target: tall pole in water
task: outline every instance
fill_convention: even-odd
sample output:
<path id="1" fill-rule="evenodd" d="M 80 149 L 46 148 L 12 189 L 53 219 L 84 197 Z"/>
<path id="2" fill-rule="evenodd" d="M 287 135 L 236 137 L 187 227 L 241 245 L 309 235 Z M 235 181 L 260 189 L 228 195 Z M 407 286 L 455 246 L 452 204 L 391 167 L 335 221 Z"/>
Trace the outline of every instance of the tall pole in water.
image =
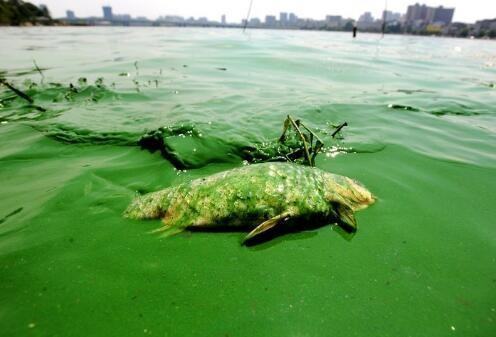
<path id="1" fill-rule="evenodd" d="M 357 32 L 357 25 L 356 22 L 353 26 L 353 31 L 352 29 L 353 33 L 353 38 L 356 38 Z"/>
<path id="2" fill-rule="evenodd" d="M 384 9 L 383 14 L 382 31 L 382 38 L 384 38 L 385 31 L 386 27 L 387 13 L 387 0 L 385 0 L 385 11 Z"/>
<path id="3" fill-rule="evenodd" d="M 250 2 L 247 15 L 245 20 L 243 28 L 243 33 L 246 30 L 250 16 L 253 3 L 253 0 L 250 0 Z"/>

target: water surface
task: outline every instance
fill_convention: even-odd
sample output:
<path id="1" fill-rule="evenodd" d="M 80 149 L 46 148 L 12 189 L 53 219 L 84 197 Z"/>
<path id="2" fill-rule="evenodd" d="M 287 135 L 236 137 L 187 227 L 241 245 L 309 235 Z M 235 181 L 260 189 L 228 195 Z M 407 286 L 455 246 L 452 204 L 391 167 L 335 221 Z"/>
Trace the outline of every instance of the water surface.
<path id="1" fill-rule="evenodd" d="M 2 88 L 0 111 L 0 330 L 4 336 L 140 336 L 493 336 L 496 330 L 496 196 L 496 44 L 486 41 L 364 34 L 353 40 L 345 33 L 284 31 L 201 29 L 143 28 L 1 28 L 0 73 L 13 84 L 29 93 L 46 112 L 38 111 Z M 330 227 L 282 236 L 252 248 L 239 245 L 245 233 L 185 233 L 166 239 L 149 234 L 161 221 L 128 221 L 120 215 L 137 191 L 147 192 L 244 164 L 230 150 L 233 144 L 249 145 L 277 138 L 288 113 L 319 129 L 326 143 L 348 151 L 321 154 L 317 159 L 318 168 L 360 179 L 379 199 L 373 207 L 358 213 L 359 233 L 349 242 Z M 185 125 L 194 129 L 196 135 L 176 133 L 169 140 L 180 154 L 199 161 L 197 168 L 179 172 L 158 153 L 152 154 L 134 145 L 145 131 Z M 341 141 L 330 139 L 331 124 L 348 121 Z M 42 70 L 43 78 L 33 66 L 33 59 Z M 71 82 L 78 92 L 68 89 Z"/>

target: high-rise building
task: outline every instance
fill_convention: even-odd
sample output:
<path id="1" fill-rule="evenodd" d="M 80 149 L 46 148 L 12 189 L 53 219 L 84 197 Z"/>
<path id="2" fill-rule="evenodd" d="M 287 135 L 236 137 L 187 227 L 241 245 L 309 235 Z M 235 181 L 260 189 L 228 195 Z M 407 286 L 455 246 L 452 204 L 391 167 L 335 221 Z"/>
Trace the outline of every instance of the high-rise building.
<path id="1" fill-rule="evenodd" d="M 286 25 L 288 21 L 288 14 L 285 12 L 281 12 L 280 15 L 280 22 L 282 25 Z"/>
<path id="2" fill-rule="evenodd" d="M 326 22 L 330 23 L 331 22 L 338 22 L 342 20 L 342 16 L 336 15 L 326 15 Z"/>
<path id="3" fill-rule="evenodd" d="M 456 8 L 445 8 L 442 6 L 435 8 L 434 15 L 433 19 L 432 19 L 431 23 L 441 23 L 447 25 L 449 25 L 452 21 L 455 9 Z"/>
<path id="4" fill-rule="evenodd" d="M 429 7 L 424 4 L 422 5 L 417 3 L 414 5 L 409 5 L 407 11 L 405 21 L 409 24 L 439 24 L 446 25 L 451 24 L 454 13 L 455 8 L 433 7 Z"/>
<path id="5" fill-rule="evenodd" d="M 371 14 L 371 12 L 366 12 L 362 14 L 359 19 L 358 22 L 368 23 L 372 23 L 374 20 Z"/>
<path id="6" fill-rule="evenodd" d="M 103 13 L 103 18 L 106 20 L 112 20 L 113 18 L 112 7 L 110 6 L 104 6 L 102 7 Z"/>
<path id="7" fill-rule="evenodd" d="M 408 22 L 412 22 L 420 20 L 425 21 L 427 17 L 428 8 L 425 4 L 423 5 L 416 3 L 417 4 L 408 6 L 406 16 L 406 21 Z"/>
<path id="8" fill-rule="evenodd" d="M 249 23 L 251 27 L 255 27 L 260 26 L 261 22 L 260 19 L 256 18 L 251 18 L 253 19 L 250 19 Z"/>
<path id="9" fill-rule="evenodd" d="M 70 10 L 67 10 L 66 13 L 66 17 L 68 20 L 72 20 L 76 19 L 76 17 L 74 11 Z"/>
<path id="10" fill-rule="evenodd" d="M 226 15 L 225 14 L 221 16 L 221 22 L 224 26 L 226 23 Z"/>
<path id="11" fill-rule="evenodd" d="M 331 27 L 336 28 L 341 26 L 342 20 L 342 16 L 336 15 L 326 15 L 326 19 L 325 19 L 327 27 Z"/>
<path id="12" fill-rule="evenodd" d="M 275 26 L 277 22 L 276 19 L 276 17 L 272 15 L 267 15 L 265 18 L 265 25 L 269 26 L 269 27 L 271 26 Z"/>
<path id="13" fill-rule="evenodd" d="M 289 23 L 293 25 L 297 23 L 298 19 L 296 15 L 294 13 L 290 13 L 289 16 Z"/>
<path id="14" fill-rule="evenodd" d="M 384 21 L 388 22 L 395 21 L 399 21 L 401 18 L 401 13 L 393 13 L 395 12 L 385 10 L 384 12 L 383 10 L 383 15 L 382 17 Z"/>

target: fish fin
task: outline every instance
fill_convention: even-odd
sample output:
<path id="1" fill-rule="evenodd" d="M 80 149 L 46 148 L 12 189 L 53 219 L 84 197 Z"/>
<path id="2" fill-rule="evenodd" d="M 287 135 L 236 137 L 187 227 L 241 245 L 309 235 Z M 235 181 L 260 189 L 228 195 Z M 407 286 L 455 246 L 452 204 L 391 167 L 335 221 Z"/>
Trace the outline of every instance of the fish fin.
<path id="1" fill-rule="evenodd" d="M 254 229 L 244 238 L 243 243 L 251 239 L 255 236 L 260 234 L 272 228 L 277 225 L 277 224 L 286 220 L 291 216 L 289 213 L 283 213 L 263 222 Z"/>
<path id="2" fill-rule="evenodd" d="M 174 227 L 169 225 L 165 225 L 161 227 L 151 231 L 148 233 L 153 234 L 160 233 L 160 237 L 163 238 L 165 237 L 169 237 L 179 233 L 183 231 L 185 229 L 182 227 Z"/>
<path id="3" fill-rule="evenodd" d="M 177 227 L 175 228 L 171 228 L 164 231 L 160 234 L 160 238 L 167 238 L 175 235 L 180 233 L 185 229 L 181 228 L 177 228 Z"/>
<path id="4" fill-rule="evenodd" d="M 342 228 L 349 233 L 353 233 L 357 231 L 357 225 L 353 210 L 352 208 L 346 205 L 342 204 L 338 204 L 336 208 L 336 210 L 338 218 L 338 225 Z"/>

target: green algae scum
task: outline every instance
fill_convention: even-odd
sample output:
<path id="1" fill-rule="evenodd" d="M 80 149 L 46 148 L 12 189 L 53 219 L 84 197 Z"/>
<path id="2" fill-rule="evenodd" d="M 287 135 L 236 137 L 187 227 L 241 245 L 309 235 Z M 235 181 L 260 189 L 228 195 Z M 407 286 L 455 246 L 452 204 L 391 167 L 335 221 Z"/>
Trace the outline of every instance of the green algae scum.
<path id="1" fill-rule="evenodd" d="M 496 44 L 487 41 L 365 34 L 353 39 L 348 34 L 321 32 L 206 29 L 138 28 L 1 28 L 0 77 L 32 99 L 32 103 L 0 84 L 0 336 L 379 336 L 493 336 L 496 329 L 496 194 L 496 89 Z M 248 233 L 269 216 L 287 215 L 284 209 L 270 210 L 248 227 L 185 231 L 168 237 L 150 233 L 164 225 L 161 219 L 137 220 L 123 217 L 123 212 L 137 195 L 144 197 L 231 172 L 285 164 L 244 164 L 254 152 L 279 153 L 272 146 L 283 130 L 281 124 L 288 114 L 303 120 L 326 144 L 315 160 L 316 172 L 325 172 L 358 180 L 378 198 L 371 208 L 353 213 L 360 228 L 351 238 L 337 226 L 311 226 L 310 221 L 294 221 L 294 228 L 252 245 L 239 245 Z M 251 174 L 233 187 L 262 192 L 258 182 L 248 186 Z M 293 187 L 297 196 L 316 190 L 303 180 Z M 211 193 L 216 206 L 224 201 L 217 188 Z M 338 137 L 332 137 L 337 125 L 348 122 Z"/>

